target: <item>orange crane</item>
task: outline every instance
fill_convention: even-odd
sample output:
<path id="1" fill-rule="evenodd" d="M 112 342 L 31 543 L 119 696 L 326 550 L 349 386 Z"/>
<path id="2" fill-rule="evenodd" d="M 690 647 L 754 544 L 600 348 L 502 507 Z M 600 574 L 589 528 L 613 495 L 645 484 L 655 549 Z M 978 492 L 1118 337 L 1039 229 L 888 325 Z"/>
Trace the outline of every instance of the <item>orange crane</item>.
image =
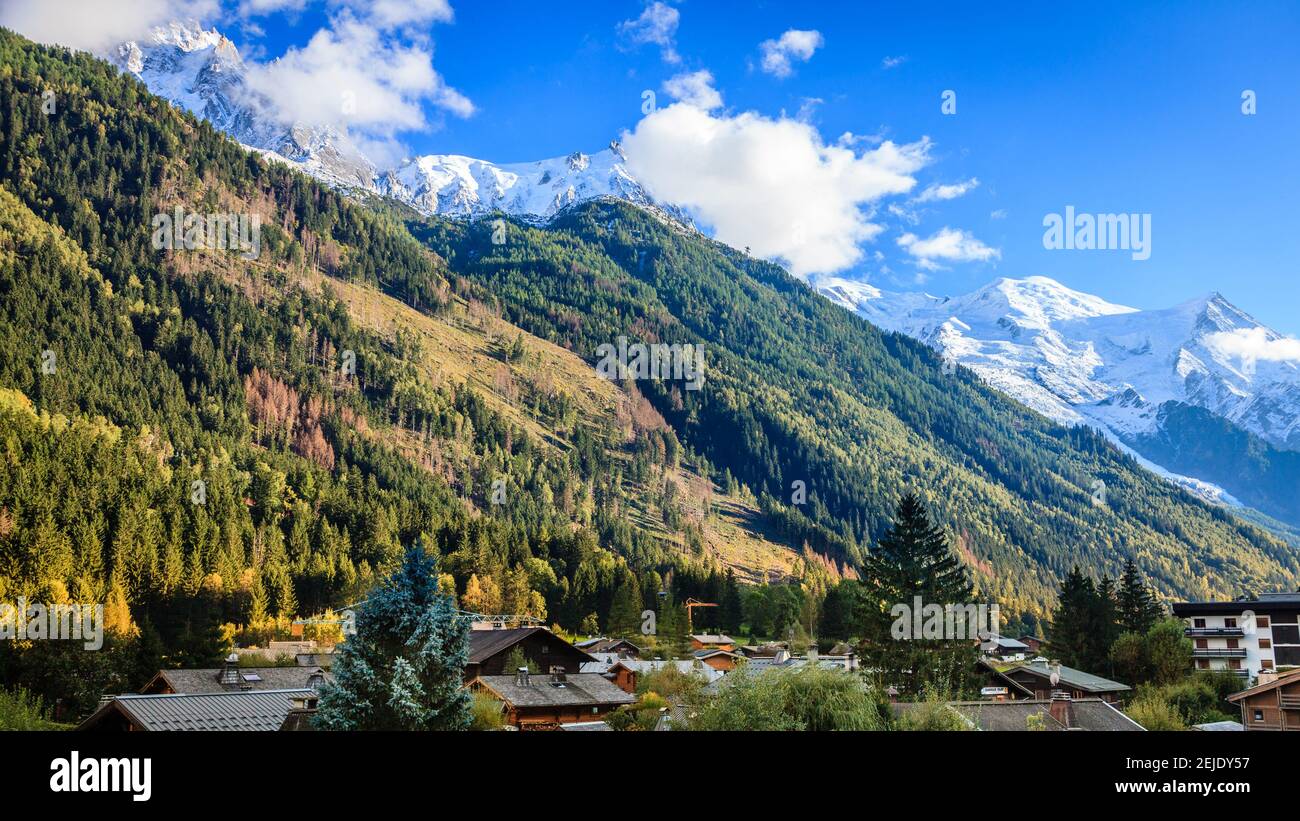
<path id="1" fill-rule="evenodd" d="M 693 609 L 697 607 L 715 607 L 719 606 L 718 604 L 699 601 L 688 597 L 685 602 L 685 607 L 687 614 L 688 634 L 693 633 L 692 619 Z"/>

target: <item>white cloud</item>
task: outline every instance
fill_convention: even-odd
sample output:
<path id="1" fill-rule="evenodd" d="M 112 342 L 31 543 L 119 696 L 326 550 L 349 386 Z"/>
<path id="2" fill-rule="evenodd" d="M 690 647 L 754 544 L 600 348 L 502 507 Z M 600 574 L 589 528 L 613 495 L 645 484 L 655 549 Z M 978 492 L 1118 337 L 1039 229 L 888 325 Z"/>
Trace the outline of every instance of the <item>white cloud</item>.
<path id="1" fill-rule="evenodd" d="M 0 5 L 0 24 L 38 42 L 58 44 L 87 51 L 102 51 L 126 41 L 142 37 L 151 27 L 175 20 L 199 19 L 216 14 L 219 9 L 217 0 L 60 0 L 4 0 Z"/>
<path id="2" fill-rule="evenodd" d="M 759 44 L 762 55 L 761 67 L 763 71 L 780 78 L 789 77 L 793 72 L 792 61 L 796 60 L 805 62 L 811 58 L 816 50 L 825 43 L 820 31 L 790 29 L 783 33 L 779 39 L 770 39 Z"/>
<path id="3" fill-rule="evenodd" d="M 897 244 L 917 260 L 918 265 L 927 270 L 937 270 L 943 267 L 939 261 L 950 262 L 986 261 L 1000 258 L 1000 251 L 985 244 L 966 231 L 945 227 L 927 238 L 921 238 L 912 233 L 905 233 L 897 239 Z"/>
<path id="4" fill-rule="evenodd" d="M 1300 339 L 1279 336 L 1264 328 L 1242 328 L 1208 335 L 1206 339 L 1208 346 L 1230 356 L 1234 356 L 1246 361 L 1259 361 L 1300 362 Z"/>
<path id="5" fill-rule="evenodd" d="M 663 61 L 674 64 L 680 62 L 681 58 L 676 49 L 675 39 L 680 20 L 680 12 L 671 6 L 657 0 L 645 8 L 639 18 L 624 21 L 618 25 L 618 32 L 635 45 L 650 44 L 660 46 Z"/>
<path id="6" fill-rule="evenodd" d="M 447 84 L 433 67 L 431 51 L 422 45 L 406 45 L 389 38 L 375 28 L 348 15 L 332 22 L 332 28 L 318 30 L 303 48 L 290 48 L 282 57 L 269 63 L 249 65 L 248 87 L 269 101 L 272 115 L 285 124 L 301 123 L 339 127 L 373 150 L 391 141 L 395 133 L 425 127 L 424 102 L 465 118 L 475 113 L 472 101 Z"/>
<path id="7" fill-rule="evenodd" d="M 447 24 L 455 18 L 449 0 L 340 0 L 341 4 L 369 22 L 384 29 L 441 22 Z"/>
<path id="8" fill-rule="evenodd" d="M 972 178 L 966 181 L 950 184 L 933 184 L 927 187 L 913 199 L 913 202 L 921 203 L 942 200 L 950 200 L 958 198 L 979 186 L 978 179 Z"/>
<path id="9" fill-rule="evenodd" d="M 739 248 L 749 247 L 756 256 L 785 259 L 795 276 L 838 271 L 857 263 L 863 255 L 861 245 L 883 231 L 863 210 L 884 196 L 909 192 L 916 183 L 911 175 L 928 163 L 929 140 L 903 145 L 887 142 L 861 154 L 846 146 L 825 144 L 814 127 L 790 118 L 771 119 L 751 112 L 733 116 L 715 115 L 696 107 L 676 104 L 649 114 L 622 141 L 630 170 L 657 198 L 687 206 L 698 219 L 711 227 L 718 240 Z"/>
<path id="10" fill-rule="evenodd" d="M 240 16 L 244 17 L 257 16 L 263 16 L 280 12 L 295 12 L 302 11 L 308 5 L 308 0 L 240 0 L 237 10 Z"/>
<path id="11" fill-rule="evenodd" d="M 886 69 L 892 69 L 906 62 L 907 58 L 906 56 L 886 56 L 882 61 L 882 67 Z"/>
<path id="12" fill-rule="evenodd" d="M 1004 209 L 996 209 L 990 213 L 990 219 L 997 220 L 1001 220 L 1006 218 L 1008 212 Z"/>
<path id="13" fill-rule="evenodd" d="M 683 103 L 708 111 L 722 106 L 723 102 L 721 95 L 713 86 L 714 78 L 711 72 L 706 69 L 694 72 L 677 74 L 663 83 L 663 90 L 673 98 Z"/>

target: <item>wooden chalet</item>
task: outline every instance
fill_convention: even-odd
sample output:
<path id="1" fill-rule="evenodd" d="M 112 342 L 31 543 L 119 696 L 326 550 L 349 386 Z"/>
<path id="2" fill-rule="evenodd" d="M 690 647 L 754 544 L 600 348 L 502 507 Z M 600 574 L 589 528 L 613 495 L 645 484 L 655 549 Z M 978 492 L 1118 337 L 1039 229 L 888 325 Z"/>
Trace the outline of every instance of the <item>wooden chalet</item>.
<path id="1" fill-rule="evenodd" d="M 1260 677 L 1270 679 L 1252 687 L 1229 696 L 1228 700 L 1239 705 L 1241 709 L 1242 725 L 1246 731 L 1300 731 L 1300 668 L 1273 678 L 1265 674 Z"/>
<path id="2" fill-rule="evenodd" d="M 469 682 L 482 676 L 513 676 L 516 671 L 507 667 L 509 658 L 516 649 L 521 650 L 525 658 L 539 669 L 548 670 L 559 668 L 569 674 L 579 674 L 582 664 L 595 661 L 593 656 L 576 647 L 543 627 L 521 627 L 523 628 L 471 630 L 469 635 L 470 641 L 469 660 L 465 672 L 465 681 Z"/>
<path id="3" fill-rule="evenodd" d="M 598 721 L 605 715 L 623 705 L 635 703 L 636 698 L 599 674 L 570 674 L 558 669 L 548 674 L 531 674 L 524 668 L 511 675 L 481 675 L 469 684 L 473 690 L 487 693 L 502 702 L 506 723 L 522 730 L 555 729 L 562 725 Z"/>

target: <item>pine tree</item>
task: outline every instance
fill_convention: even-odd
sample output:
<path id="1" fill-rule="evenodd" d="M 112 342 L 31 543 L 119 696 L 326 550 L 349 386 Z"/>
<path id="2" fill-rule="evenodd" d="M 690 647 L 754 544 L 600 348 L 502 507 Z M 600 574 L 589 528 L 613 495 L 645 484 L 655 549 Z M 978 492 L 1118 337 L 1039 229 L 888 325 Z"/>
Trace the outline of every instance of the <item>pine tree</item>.
<path id="1" fill-rule="evenodd" d="M 322 728 L 334 730 L 461 730 L 469 727 L 471 698 L 462 685 L 463 670 L 468 660 L 468 623 L 457 615 L 451 598 L 439 590 L 436 561 L 418 543 L 407 551 L 399 568 L 376 588 L 356 612 L 356 633 L 343 644 L 333 669 L 334 680 L 323 689 L 317 721 Z"/>
<path id="2" fill-rule="evenodd" d="M 735 576 L 734 569 L 729 567 L 724 580 L 719 605 L 719 620 L 721 629 L 729 633 L 739 632 L 743 616 L 743 612 L 739 586 Z"/>
<path id="3" fill-rule="evenodd" d="M 638 634 L 641 621 L 641 606 L 639 589 L 634 575 L 627 571 L 615 592 L 608 619 L 608 631 L 611 636 L 622 638 L 631 638 Z"/>
<path id="4" fill-rule="evenodd" d="M 1163 610 L 1141 576 L 1135 562 L 1130 558 L 1126 562 L 1118 593 L 1118 615 L 1120 624 L 1124 631 L 1145 635 L 1150 629 L 1163 615 Z"/>
<path id="5" fill-rule="evenodd" d="M 1062 582 L 1057 606 L 1053 613 L 1050 627 L 1048 648 L 1053 658 L 1065 665 L 1086 670 L 1095 669 L 1099 643 L 1097 635 L 1098 596 L 1096 586 L 1091 578 L 1085 576 L 1076 564 Z"/>
<path id="6" fill-rule="evenodd" d="M 910 615 L 919 597 L 922 606 L 972 605 L 973 587 L 966 569 L 952 553 L 943 530 L 931 523 L 927 509 L 916 495 L 908 492 L 898 504 L 893 525 L 864 561 L 864 588 L 872 606 L 864 608 L 870 616 L 862 630 L 869 640 L 863 652 L 887 683 L 911 694 L 933 689 L 955 697 L 966 688 L 975 670 L 978 651 L 977 640 L 966 634 L 935 638 L 910 635 L 903 639 L 892 634 L 895 608 L 902 604 Z"/>

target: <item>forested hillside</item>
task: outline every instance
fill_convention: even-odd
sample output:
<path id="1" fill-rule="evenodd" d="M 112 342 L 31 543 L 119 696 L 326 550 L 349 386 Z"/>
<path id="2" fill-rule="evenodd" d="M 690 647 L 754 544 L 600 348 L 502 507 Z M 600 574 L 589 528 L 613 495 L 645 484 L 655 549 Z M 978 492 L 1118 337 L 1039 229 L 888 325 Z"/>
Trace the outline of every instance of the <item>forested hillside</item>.
<path id="1" fill-rule="evenodd" d="M 723 604 L 700 618 L 770 636 L 799 624 L 815 630 L 819 598 L 836 578 L 854 576 L 903 492 L 915 489 L 950 532 L 980 591 L 1016 613 L 1044 613 L 1070 565 L 1113 574 L 1132 555 L 1163 593 L 1198 596 L 1295 585 L 1298 561 L 1285 545 L 1149 476 L 1093 435 L 1056 427 L 985 388 L 964 371 L 945 376 L 929 349 L 846 314 L 776 268 L 624 205 L 597 202 L 564 214 L 545 229 L 510 224 L 497 244 L 495 223 L 418 222 L 390 203 L 356 203 L 287 168 L 268 164 L 99 61 L 0 32 L 0 600 L 108 602 L 113 638 L 105 654 L 78 653 L 55 643 L 0 647 L 0 679 L 64 697 L 75 711 L 165 665 L 211 664 L 232 637 L 253 642 L 286 631 L 290 619 L 353 601 L 417 539 L 439 552 L 444 580 L 466 610 L 531 614 L 571 630 L 633 632 L 642 607 L 659 607 L 666 632 L 687 595 Z M 707 363 L 703 390 L 647 380 L 615 385 L 594 377 L 595 349 L 623 334 L 644 342 L 701 343 Z M 255 213 L 261 217 L 261 254 L 153 249 L 150 220 L 179 206 L 202 213 Z M 736 575 L 756 580 L 768 571 L 803 584 L 753 588 L 741 604 Z M 792 482 L 805 482 L 808 503 L 794 504 Z M 1095 481 L 1105 481 L 1105 504 L 1093 503 Z"/>
<path id="2" fill-rule="evenodd" d="M 932 349 L 900 335 L 886 334 L 828 302 L 780 269 L 618 202 L 599 202 L 572 209 L 543 230 L 512 224 L 504 243 L 492 243 L 490 219 L 471 225 L 442 221 L 411 223 L 411 228 L 457 270 L 501 296 L 509 320 L 593 359 L 597 346 L 622 334 L 645 341 L 702 343 L 707 353 L 708 389 L 694 393 L 669 383 L 644 382 L 643 390 L 684 441 L 754 490 L 771 516 L 829 557 L 854 564 L 883 532 L 900 488 L 915 487 L 950 531 L 982 590 L 1020 613 L 1051 599 L 1057 581 L 1074 565 L 1115 575 L 1126 557 L 1135 557 L 1166 595 L 1205 596 L 1293 584 L 1298 562 L 1291 548 L 1149 474 L 1088 429 L 1063 429 L 986 387 L 964 368 L 947 375 Z M 789 504 L 793 481 L 806 482 L 809 504 L 797 508 Z"/>

